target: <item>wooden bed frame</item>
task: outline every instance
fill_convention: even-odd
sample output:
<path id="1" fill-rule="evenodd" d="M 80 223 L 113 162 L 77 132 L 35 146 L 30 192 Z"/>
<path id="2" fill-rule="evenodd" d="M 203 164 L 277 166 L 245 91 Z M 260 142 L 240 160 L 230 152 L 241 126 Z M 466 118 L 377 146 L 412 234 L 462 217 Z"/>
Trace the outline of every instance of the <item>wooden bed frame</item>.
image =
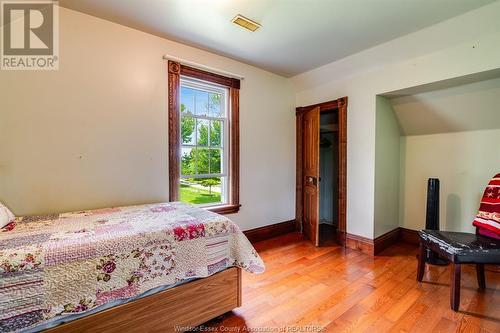
<path id="1" fill-rule="evenodd" d="M 197 280 L 124 304 L 66 323 L 44 331 L 49 333 L 78 332 L 96 332 L 105 333 L 118 332 L 122 333 L 131 332 L 180 332 L 193 328 L 240 306 L 242 301 L 241 292 L 241 268 L 232 267 L 209 277 Z"/>

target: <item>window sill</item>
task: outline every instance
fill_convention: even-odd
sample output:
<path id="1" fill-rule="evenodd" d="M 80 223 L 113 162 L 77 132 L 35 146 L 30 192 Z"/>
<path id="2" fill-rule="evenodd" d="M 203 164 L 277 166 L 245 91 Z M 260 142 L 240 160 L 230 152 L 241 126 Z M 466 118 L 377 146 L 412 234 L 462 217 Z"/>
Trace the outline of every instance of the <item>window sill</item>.
<path id="1" fill-rule="evenodd" d="M 224 215 L 226 214 L 230 214 L 237 213 L 239 210 L 241 206 L 240 204 L 236 205 L 228 204 L 223 204 L 225 205 L 220 205 L 214 206 L 202 207 L 205 209 L 212 212 Z"/>

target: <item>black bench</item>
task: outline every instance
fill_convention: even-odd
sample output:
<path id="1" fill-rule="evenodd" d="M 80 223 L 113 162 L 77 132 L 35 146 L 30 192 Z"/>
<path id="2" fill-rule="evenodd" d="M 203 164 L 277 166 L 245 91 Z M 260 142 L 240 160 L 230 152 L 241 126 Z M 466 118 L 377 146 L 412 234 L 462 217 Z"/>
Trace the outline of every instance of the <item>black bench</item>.
<path id="1" fill-rule="evenodd" d="M 425 267 L 425 253 L 427 248 L 439 254 L 440 256 L 449 260 L 451 264 L 450 303 L 451 307 L 454 311 L 458 311 L 460 302 L 460 292 L 461 264 L 476 264 L 478 284 L 480 289 L 486 289 L 484 266 L 486 264 L 500 264 L 500 241 L 477 234 L 458 232 L 448 232 L 436 230 L 419 230 L 420 244 L 420 250 L 418 258 L 417 280 L 421 282 L 423 278 Z"/>

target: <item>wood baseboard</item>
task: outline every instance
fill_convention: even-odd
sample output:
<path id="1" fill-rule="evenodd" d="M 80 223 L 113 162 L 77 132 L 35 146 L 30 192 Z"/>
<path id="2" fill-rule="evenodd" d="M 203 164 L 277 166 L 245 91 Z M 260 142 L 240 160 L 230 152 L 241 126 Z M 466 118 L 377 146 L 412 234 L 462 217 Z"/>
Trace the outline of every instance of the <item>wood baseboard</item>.
<path id="1" fill-rule="evenodd" d="M 378 254 L 390 246 L 398 242 L 401 238 L 401 228 L 397 227 L 399 228 L 397 228 L 382 235 L 374 239 L 374 255 Z"/>
<path id="2" fill-rule="evenodd" d="M 419 244 L 419 240 L 418 231 L 400 227 L 400 240 L 406 243 L 417 245 Z"/>
<path id="3" fill-rule="evenodd" d="M 352 234 L 347 234 L 347 238 L 346 247 L 371 255 L 376 255 L 378 254 L 390 246 L 399 242 L 403 242 L 418 245 L 419 241 L 418 235 L 418 231 L 404 228 L 398 227 L 374 239 L 372 239 Z"/>
<path id="4" fill-rule="evenodd" d="M 418 245 L 419 241 L 418 236 L 418 231 L 404 228 L 398 227 L 374 239 L 370 239 L 362 236 L 346 233 L 346 247 L 352 249 L 374 256 L 378 254 L 390 246 L 399 242 L 403 242 L 411 244 Z M 296 219 L 244 231 L 243 232 L 252 244 L 253 243 L 269 239 L 296 231 Z"/>
<path id="5" fill-rule="evenodd" d="M 346 238 L 346 247 L 352 249 L 357 250 L 369 255 L 374 255 L 374 240 L 361 236 L 347 233 Z"/>
<path id="6" fill-rule="evenodd" d="M 293 232 L 296 230 L 296 220 L 290 220 L 283 222 L 279 223 L 261 227 L 249 230 L 243 231 L 243 232 L 250 241 L 252 243 L 258 242 Z"/>

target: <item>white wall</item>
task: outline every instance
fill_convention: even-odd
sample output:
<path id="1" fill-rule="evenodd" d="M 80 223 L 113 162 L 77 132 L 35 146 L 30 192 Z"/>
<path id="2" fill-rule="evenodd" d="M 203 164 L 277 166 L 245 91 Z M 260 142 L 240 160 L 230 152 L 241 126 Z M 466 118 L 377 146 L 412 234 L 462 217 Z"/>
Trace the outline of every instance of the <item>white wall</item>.
<path id="1" fill-rule="evenodd" d="M 402 132 L 406 135 L 418 135 L 468 131 L 487 129 L 500 129 L 500 115 L 499 111 L 500 99 L 500 77 L 447 88 L 393 98 L 390 101 L 401 126 Z"/>
<path id="2" fill-rule="evenodd" d="M 292 87 L 287 79 L 239 62 L 60 7 L 60 70 L 51 72 L 35 71 L 0 71 L 0 199 L 18 215 L 43 213 L 168 200 L 167 129 L 167 70 L 161 55 L 168 54 L 223 70 L 243 75 L 240 97 L 241 143 L 241 212 L 230 217 L 244 229 L 248 229 L 293 219 L 295 214 L 295 120 Z"/>
<path id="3" fill-rule="evenodd" d="M 481 197 L 490 178 L 500 171 L 500 130 L 486 130 L 401 137 L 401 143 L 405 153 L 402 159 L 402 167 L 405 171 L 401 181 L 405 184 L 401 196 L 401 207 L 402 217 L 401 226 L 415 230 L 425 228 L 425 221 L 427 178 L 434 177 L 440 179 L 440 226 L 442 230 L 473 232 L 472 221 L 477 211 Z"/>
<path id="4" fill-rule="evenodd" d="M 400 204 L 400 226 L 417 230 L 425 227 L 425 219 L 427 184 L 427 178 L 436 177 L 441 180 L 440 207 L 440 225 L 442 230 L 461 231 L 473 231 L 471 222 L 477 211 L 481 195 L 489 179 L 500 170 L 500 116 L 498 112 L 500 101 L 500 79 L 497 78 L 389 99 L 401 127 L 401 133 L 408 136 L 401 137 L 401 181 Z"/>
<path id="5" fill-rule="evenodd" d="M 323 66 L 292 78 L 296 94 L 296 106 L 302 106 L 335 99 L 344 96 L 349 96 L 347 128 L 347 167 L 347 233 L 373 238 L 375 234 L 375 197 L 381 193 L 375 191 L 375 153 L 376 95 L 416 86 L 500 68 L 500 1 L 491 4 L 441 23 L 370 49 L 336 62 Z"/>
<path id="6" fill-rule="evenodd" d="M 374 199 L 374 236 L 375 238 L 399 227 L 400 173 L 400 131 L 399 124 L 391 104 L 387 98 L 381 96 L 377 96 L 376 101 L 376 131 L 375 154 L 375 191 L 376 195 Z"/>

